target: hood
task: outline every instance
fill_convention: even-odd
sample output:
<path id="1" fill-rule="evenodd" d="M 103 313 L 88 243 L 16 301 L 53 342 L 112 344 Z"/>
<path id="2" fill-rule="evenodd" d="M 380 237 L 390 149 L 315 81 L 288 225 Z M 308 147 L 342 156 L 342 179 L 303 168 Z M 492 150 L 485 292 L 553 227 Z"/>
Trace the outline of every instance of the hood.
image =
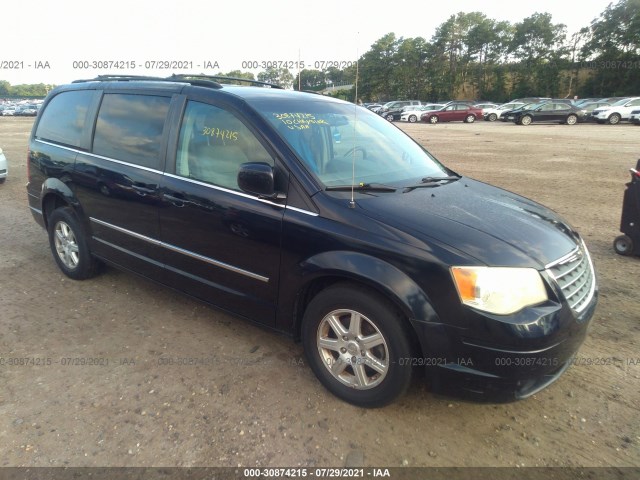
<path id="1" fill-rule="evenodd" d="M 526 266 L 540 269 L 575 249 L 580 241 L 578 234 L 556 213 L 541 205 L 523 197 L 489 185 L 463 177 L 455 182 L 438 186 L 415 189 L 406 193 L 383 194 L 375 196 L 363 196 L 356 201 L 366 215 L 413 235 L 428 243 L 430 239 L 446 244 L 488 265 L 497 266 Z"/>

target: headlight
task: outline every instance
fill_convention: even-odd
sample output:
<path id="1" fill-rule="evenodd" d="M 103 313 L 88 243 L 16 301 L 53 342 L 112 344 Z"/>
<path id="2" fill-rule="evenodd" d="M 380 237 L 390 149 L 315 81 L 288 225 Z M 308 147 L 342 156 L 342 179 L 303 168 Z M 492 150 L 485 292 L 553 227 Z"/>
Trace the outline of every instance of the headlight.
<path id="1" fill-rule="evenodd" d="M 526 307 L 542 303 L 548 299 L 545 286 L 538 271 L 531 268 L 485 267 L 451 267 L 452 276 L 462 303 L 484 311 L 500 315 L 506 315 L 514 313 Z"/>

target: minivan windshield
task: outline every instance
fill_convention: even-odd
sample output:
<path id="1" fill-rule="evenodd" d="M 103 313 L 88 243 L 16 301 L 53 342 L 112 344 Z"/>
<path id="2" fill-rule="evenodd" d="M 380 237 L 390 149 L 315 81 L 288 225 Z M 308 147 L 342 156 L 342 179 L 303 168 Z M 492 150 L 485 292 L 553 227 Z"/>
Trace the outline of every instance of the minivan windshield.
<path id="1" fill-rule="evenodd" d="M 411 185 L 423 178 L 448 176 L 450 172 L 425 150 L 397 127 L 376 114 L 352 104 L 327 100 L 320 97 L 316 102 L 307 98 L 303 100 L 289 100 L 263 99 L 252 102 L 252 106 L 276 129 L 306 167 L 326 187 L 367 184 L 393 184 L 397 186 Z"/>

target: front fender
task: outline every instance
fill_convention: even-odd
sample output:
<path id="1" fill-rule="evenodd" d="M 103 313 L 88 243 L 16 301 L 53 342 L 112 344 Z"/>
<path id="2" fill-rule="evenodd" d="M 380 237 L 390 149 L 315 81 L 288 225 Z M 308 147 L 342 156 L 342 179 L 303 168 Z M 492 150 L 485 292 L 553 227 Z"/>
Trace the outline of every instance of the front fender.
<path id="1" fill-rule="evenodd" d="M 310 284 L 323 278 L 342 278 L 366 285 L 378 291 L 398 307 L 407 318 L 413 320 L 433 322 L 437 321 L 437 316 L 427 295 L 409 276 L 395 266 L 378 258 L 366 254 L 350 251 L 330 251 L 317 254 L 301 262 L 300 267 L 301 282 L 303 289 Z"/>

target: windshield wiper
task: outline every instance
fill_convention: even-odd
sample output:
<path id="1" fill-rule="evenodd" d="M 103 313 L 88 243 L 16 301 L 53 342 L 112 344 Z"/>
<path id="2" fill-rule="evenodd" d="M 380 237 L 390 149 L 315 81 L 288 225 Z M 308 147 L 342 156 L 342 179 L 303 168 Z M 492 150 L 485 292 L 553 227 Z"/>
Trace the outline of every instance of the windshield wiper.
<path id="1" fill-rule="evenodd" d="M 344 185 L 328 186 L 324 189 L 327 191 L 359 191 L 382 192 L 395 192 L 397 189 L 393 187 L 382 184 L 374 183 L 360 183 L 356 185 Z"/>
<path id="2" fill-rule="evenodd" d="M 460 177 L 456 176 L 446 176 L 442 177 L 426 177 L 422 178 L 421 183 L 419 184 L 409 186 L 404 188 L 403 193 L 409 192 L 417 188 L 422 188 L 438 186 L 442 183 L 439 182 L 449 182 L 459 180 Z"/>

